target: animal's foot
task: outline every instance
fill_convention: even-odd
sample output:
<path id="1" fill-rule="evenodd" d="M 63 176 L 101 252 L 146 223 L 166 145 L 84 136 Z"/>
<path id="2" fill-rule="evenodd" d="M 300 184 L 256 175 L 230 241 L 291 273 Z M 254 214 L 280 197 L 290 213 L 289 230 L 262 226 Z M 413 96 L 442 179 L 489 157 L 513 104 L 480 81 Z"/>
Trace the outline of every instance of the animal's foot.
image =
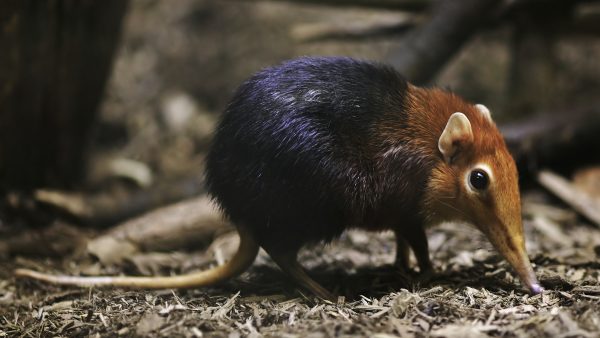
<path id="1" fill-rule="evenodd" d="M 436 274 L 434 268 L 433 270 L 433 266 L 428 268 L 424 269 L 415 277 L 413 281 L 417 284 L 424 285 L 429 284 Z"/>

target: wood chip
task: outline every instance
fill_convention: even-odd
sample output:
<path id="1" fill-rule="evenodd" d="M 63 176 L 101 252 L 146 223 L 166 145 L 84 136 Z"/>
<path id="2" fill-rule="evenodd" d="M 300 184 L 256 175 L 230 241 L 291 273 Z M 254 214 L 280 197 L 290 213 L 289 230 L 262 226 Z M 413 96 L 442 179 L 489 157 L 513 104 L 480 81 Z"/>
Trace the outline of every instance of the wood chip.
<path id="1" fill-rule="evenodd" d="M 146 336 L 153 332 L 157 330 L 165 324 L 165 318 L 160 316 L 156 313 L 148 313 L 143 316 L 141 320 L 137 323 L 136 328 L 136 336 Z"/>

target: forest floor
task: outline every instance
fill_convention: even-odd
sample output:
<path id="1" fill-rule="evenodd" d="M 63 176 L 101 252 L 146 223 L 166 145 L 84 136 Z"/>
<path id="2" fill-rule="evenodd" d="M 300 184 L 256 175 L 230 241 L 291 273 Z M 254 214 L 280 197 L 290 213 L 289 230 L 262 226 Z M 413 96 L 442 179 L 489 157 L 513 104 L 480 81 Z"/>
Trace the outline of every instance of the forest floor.
<path id="1" fill-rule="evenodd" d="M 550 204 L 541 193 L 527 193 L 524 199 L 524 214 L 528 250 L 538 277 L 547 290 L 543 294 L 532 296 L 523 289 L 506 262 L 501 259 L 478 231 L 461 224 L 444 224 L 429 230 L 430 250 L 437 273 L 426 283 L 411 282 L 397 273 L 390 265 L 394 257 L 393 235 L 386 233 L 377 234 L 352 231 L 330 245 L 316 245 L 302 252 L 300 259 L 318 281 L 341 296 L 336 304 L 320 300 L 299 292 L 262 251 L 253 267 L 240 277 L 214 288 L 186 290 L 141 291 L 48 286 L 42 283 L 13 279 L 12 268 L 27 267 L 45 271 L 79 272 L 78 260 L 38 258 L 30 256 L 7 256 L 0 259 L 0 337 L 108 337 L 121 336 L 166 337 L 257 337 L 261 336 L 292 337 L 339 337 L 360 336 L 381 337 L 600 337 L 600 229 L 583 222 L 569 209 Z M 99 273 L 136 273 L 129 267 L 101 267 Z M 207 268 L 206 263 L 201 266 L 187 266 L 186 270 Z"/>
<path id="2" fill-rule="evenodd" d="M 430 253 L 437 273 L 430 280 L 421 283 L 416 272 L 410 281 L 391 267 L 395 254 L 393 234 L 351 231 L 329 245 L 316 245 L 301 251 L 300 261 L 320 283 L 342 297 L 335 303 L 325 302 L 298 291 L 262 251 L 248 272 L 217 287 L 188 290 L 145 291 L 54 286 L 13 278 L 14 268 L 27 268 L 48 272 L 100 274 L 182 273 L 209 268 L 216 260 L 197 259 L 204 251 L 163 254 L 162 259 L 183 263 L 144 272 L 135 261 L 120 265 L 104 265 L 77 254 L 59 255 L 79 245 L 75 237 L 53 241 L 38 239 L 39 249 L 15 254 L 3 249 L 15 232 L 29 229 L 0 220 L 0 337 L 337 337 L 364 336 L 381 338 L 396 337 L 600 337 L 600 228 L 582 220 L 577 214 L 540 191 L 526 191 L 522 200 L 528 252 L 540 281 L 547 289 L 543 294 L 532 296 L 522 288 L 511 269 L 477 230 L 461 224 L 445 224 L 428 230 Z M 149 167 L 157 181 L 201 174 L 204 154 L 216 117 L 237 84 L 255 70 L 295 55 L 334 54 L 376 58 L 389 49 L 390 41 L 296 44 L 289 37 L 288 25 L 329 19 L 334 15 L 357 15 L 334 9 L 274 6 L 209 1 L 187 0 L 174 5 L 170 2 L 132 1 L 123 40 L 103 105 L 93 149 L 95 159 L 132 159 Z M 483 99 L 501 97 L 505 62 L 504 44 L 486 42 L 478 55 L 470 48 L 463 56 L 467 67 L 450 68 L 441 84 L 468 93 L 462 82 L 472 85 L 472 92 L 487 92 Z M 578 57 L 592 65 L 581 68 L 587 82 L 570 77 L 565 83 L 582 83 L 593 93 L 597 58 L 582 54 Z M 66 232 L 72 236 L 93 236 L 93 231 L 68 225 Z M 96 179 L 94 188 L 106 189 L 106 180 Z M 569 103 L 581 100 L 564 91 Z M 89 168 L 102 167 L 93 161 Z"/>

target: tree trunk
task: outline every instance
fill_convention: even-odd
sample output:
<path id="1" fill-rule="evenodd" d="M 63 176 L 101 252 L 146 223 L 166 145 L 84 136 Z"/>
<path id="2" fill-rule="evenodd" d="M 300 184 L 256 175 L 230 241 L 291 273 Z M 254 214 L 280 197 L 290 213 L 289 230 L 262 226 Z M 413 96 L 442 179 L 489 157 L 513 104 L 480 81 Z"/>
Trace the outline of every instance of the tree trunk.
<path id="1" fill-rule="evenodd" d="M 92 0 L 2 0 L 0 4 L 0 94 L 0 189 L 29 189 L 42 186 L 66 187 L 74 185 L 81 178 L 85 168 L 85 158 L 89 135 L 111 66 L 111 61 L 118 41 L 122 18 L 127 8 L 127 1 L 119 0 L 96 1 Z"/>

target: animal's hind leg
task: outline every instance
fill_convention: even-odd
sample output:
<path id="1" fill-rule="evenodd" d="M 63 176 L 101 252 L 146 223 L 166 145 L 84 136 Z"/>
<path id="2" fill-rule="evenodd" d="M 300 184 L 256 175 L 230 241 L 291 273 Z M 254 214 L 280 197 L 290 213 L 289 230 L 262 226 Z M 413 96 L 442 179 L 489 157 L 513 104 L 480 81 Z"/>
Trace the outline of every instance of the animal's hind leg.
<path id="1" fill-rule="evenodd" d="M 404 272 L 408 272 L 409 270 L 410 247 L 406 240 L 402 236 L 402 234 L 395 230 L 396 246 L 396 256 L 394 265 L 400 269 Z"/>
<path id="2" fill-rule="evenodd" d="M 278 266 L 292 279 L 299 285 L 311 292 L 315 295 L 323 299 L 335 301 L 335 297 L 327 290 L 309 276 L 297 260 L 297 251 L 285 252 L 271 251 L 266 248 L 265 249 Z"/>

